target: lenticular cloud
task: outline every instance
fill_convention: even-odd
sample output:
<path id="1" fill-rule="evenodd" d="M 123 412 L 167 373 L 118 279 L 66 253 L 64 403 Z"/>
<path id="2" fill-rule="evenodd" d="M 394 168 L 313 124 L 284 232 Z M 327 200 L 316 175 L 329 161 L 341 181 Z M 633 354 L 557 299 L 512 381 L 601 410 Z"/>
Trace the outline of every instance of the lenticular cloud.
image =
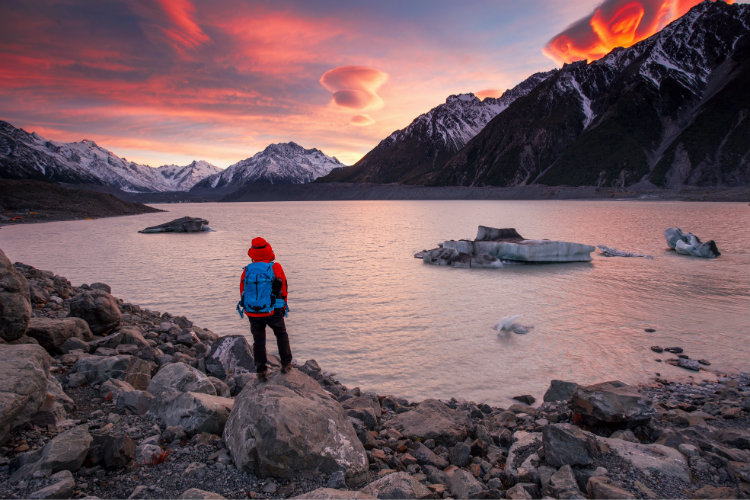
<path id="1" fill-rule="evenodd" d="M 338 106 L 358 110 L 367 110 L 378 109 L 383 106 L 383 101 L 376 92 L 387 80 L 388 75 L 376 69 L 359 66 L 343 66 L 330 70 L 321 76 L 320 83 L 333 94 L 333 100 Z"/>
<path id="2" fill-rule="evenodd" d="M 588 16 L 571 25 L 547 43 L 543 50 L 544 54 L 560 64 L 583 60 L 593 61 L 602 57 L 617 47 L 628 47 L 654 34 L 671 22 L 684 14 L 691 8 L 700 2 L 700 0 L 606 0 Z"/>

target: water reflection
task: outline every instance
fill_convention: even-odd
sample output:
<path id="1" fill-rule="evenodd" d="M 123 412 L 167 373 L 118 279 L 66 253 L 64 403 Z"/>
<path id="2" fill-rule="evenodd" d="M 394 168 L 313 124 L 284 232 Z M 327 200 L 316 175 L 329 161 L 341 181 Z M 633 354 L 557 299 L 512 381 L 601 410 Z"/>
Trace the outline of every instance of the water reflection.
<path id="1" fill-rule="evenodd" d="M 666 376 L 687 375 L 683 370 L 656 361 L 650 345 L 680 345 L 691 357 L 709 359 L 717 370 L 747 369 L 749 359 L 750 316 L 750 222 L 747 205 L 721 203 L 461 201 L 362 202 L 163 205 L 171 213 L 0 228 L 0 246 L 10 258 L 64 275 L 75 284 L 102 281 L 112 285 L 114 295 L 155 310 L 187 315 L 197 324 L 221 334 L 249 334 L 249 326 L 234 313 L 240 275 L 251 238 L 260 234 L 270 241 L 289 279 L 291 312 L 287 322 L 293 350 L 299 361 L 313 358 L 347 384 L 414 399 L 455 397 L 500 404 L 523 392 L 540 397 L 553 377 L 585 383 L 610 379 L 637 382 L 659 372 Z M 454 269 L 422 265 L 412 254 L 447 239 L 473 238 L 478 225 L 515 228 L 524 236 L 602 245 L 654 255 L 654 260 L 595 256 L 593 262 L 526 266 L 510 265 L 498 270 Z M 667 253 L 662 231 L 673 224 L 707 239 L 715 239 L 723 256 L 713 262 Z M 217 233 L 139 235 L 139 229 L 185 215 L 206 217 Z M 501 317 L 518 314 L 535 329 L 525 335 L 498 336 L 492 327 Z"/>

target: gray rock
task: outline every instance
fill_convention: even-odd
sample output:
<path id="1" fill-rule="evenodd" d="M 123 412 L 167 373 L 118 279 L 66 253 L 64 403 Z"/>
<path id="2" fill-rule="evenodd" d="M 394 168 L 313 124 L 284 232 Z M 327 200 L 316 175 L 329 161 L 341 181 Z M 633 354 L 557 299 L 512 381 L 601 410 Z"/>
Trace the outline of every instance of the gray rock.
<path id="1" fill-rule="evenodd" d="M 346 488 L 345 478 L 346 480 L 345 475 L 343 471 L 337 471 L 332 473 L 329 478 L 326 485 L 328 488 L 332 488 L 336 489 L 341 488 Z"/>
<path id="2" fill-rule="evenodd" d="M 35 414 L 31 417 L 30 422 L 35 425 L 56 427 L 66 419 L 67 415 L 67 411 L 72 411 L 76 407 L 74 401 L 63 391 L 62 387 L 55 377 L 51 376 L 47 380 L 47 388 L 44 401 Z"/>
<path id="3" fill-rule="evenodd" d="M 231 397 L 231 390 L 229 386 L 221 380 L 212 376 L 208 377 L 215 390 L 216 390 L 216 394 L 222 397 Z"/>
<path id="4" fill-rule="evenodd" d="M 0 443 L 4 442 L 9 436 L 12 429 L 28 422 L 33 415 L 38 412 L 44 401 L 47 393 L 49 372 L 51 359 L 47 353 L 41 346 L 32 344 L 12 345 L 0 344 Z"/>
<path id="5" fill-rule="evenodd" d="M 511 446 L 508 452 L 508 456 L 506 460 L 505 469 L 506 478 L 511 479 L 518 479 L 513 477 L 515 469 L 521 466 L 521 460 L 520 451 L 530 448 L 537 450 L 542 448 L 542 433 L 536 432 L 516 431 L 513 436 L 515 441 Z"/>
<path id="6" fill-rule="evenodd" d="M 342 405 L 345 410 L 347 415 L 361 420 L 368 429 L 374 429 L 379 422 L 382 411 L 377 395 L 371 394 L 366 394 L 358 397 L 353 397 L 342 402 Z"/>
<path id="7" fill-rule="evenodd" d="M 102 290 L 106 292 L 111 294 L 111 287 L 107 284 L 99 282 L 95 282 L 90 284 L 89 287 L 90 288 L 94 290 Z"/>
<path id="8" fill-rule="evenodd" d="M 79 359 L 73 366 L 72 371 L 80 373 L 84 375 L 88 383 L 93 384 L 98 383 L 102 383 L 110 379 L 124 379 L 133 356 L 124 355 L 120 355 L 108 357 L 104 357 L 92 355 L 87 355 Z"/>
<path id="9" fill-rule="evenodd" d="M 29 459 L 10 476 L 13 482 L 32 477 L 36 473 L 49 474 L 64 470 L 75 472 L 81 467 L 86 457 L 93 439 L 88 431 L 88 427 L 84 425 L 75 427 L 58 435 L 50 441 L 38 452 L 29 454 Z"/>
<path id="10" fill-rule="evenodd" d="M 93 441 L 89 449 L 87 456 L 87 463 L 100 464 L 109 469 L 123 468 L 129 464 L 135 458 L 136 444 L 130 437 L 113 434 L 102 434 L 93 436 Z"/>
<path id="11" fill-rule="evenodd" d="M 221 337 L 212 343 L 209 353 L 205 358 L 206 372 L 220 379 L 225 379 L 230 376 L 238 374 L 242 372 L 255 373 L 255 367 L 251 348 L 244 336 L 238 335 Z"/>
<path id="12" fill-rule="evenodd" d="M 147 340 L 145 339 L 141 330 L 137 327 L 131 326 L 126 327 L 122 327 L 119 331 L 122 335 L 120 344 L 131 345 L 135 345 L 139 347 L 151 347 Z"/>
<path id="13" fill-rule="evenodd" d="M 438 442 L 448 445 L 452 445 L 466 438 L 469 420 L 467 413 L 452 409 L 438 400 L 428 399 L 418 405 L 415 409 L 399 414 L 390 421 L 390 425 L 407 437 L 422 440 L 433 439 Z"/>
<path id="14" fill-rule="evenodd" d="M 368 500 L 378 498 L 371 495 L 358 491 L 327 488 L 319 488 L 292 498 L 299 499 L 324 500 Z"/>
<path id="15" fill-rule="evenodd" d="M 613 482 L 610 478 L 602 476 L 596 476 L 589 478 L 586 489 L 590 498 L 605 499 L 625 499 L 634 498 L 634 494 L 613 483 Z"/>
<path id="16" fill-rule="evenodd" d="M 155 397 L 150 393 L 146 391 L 137 390 L 125 391 L 120 392 L 115 400 L 116 409 L 127 411 L 137 415 L 142 415 L 148 412 Z"/>
<path id="17" fill-rule="evenodd" d="M 0 250 L 0 339 L 11 341 L 21 338 L 25 332 L 31 316 L 31 302 L 29 286 L 27 279 L 15 269 L 2 250 Z"/>
<path id="18" fill-rule="evenodd" d="M 446 468 L 449 464 L 447 460 L 435 453 L 422 443 L 416 442 L 410 452 L 420 463 L 430 465 L 440 469 Z"/>
<path id="19" fill-rule="evenodd" d="M 464 442 L 460 442 L 450 448 L 449 455 L 450 463 L 459 467 L 465 467 L 471 460 L 471 446 Z"/>
<path id="20" fill-rule="evenodd" d="M 690 482 L 690 470 L 686 457 L 676 449 L 658 444 L 642 444 L 616 439 L 599 437 L 598 441 L 640 470 L 649 475 L 657 472 L 663 476 L 676 478 L 686 482 Z"/>
<path id="21" fill-rule="evenodd" d="M 647 421 L 656 413 L 650 400 L 640 394 L 636 387 L 630 386 L 619 381 L 611 381 L 588 386 L 579 386 L 572 395 L 571 406 L 572 410 L 595 422 L 627 424 L 635 425 Z"/>
<path id="22" fill-rule="evenodd" d="M 155 444 L 149 443 L 145 443 L 137 445 L 136 450 L 135 459 L 137 463 L 142 465 L 147 464 L 151 464 L 155 462 L 164 452 L 161 447 Z"/>
<path id="23" fill-rule="evenodd" d="M 79 350 L 83 352 L 89 352 L 89 344 L 81 339 L 79 338 L 73 337 L 66 339 L 60 347 L 60 350 L 64 355 L 73 351 Z"/>
<path id="24" fill-rule="evenodd" d="M 188 435 L 204 432 L 215 434 L 222 434 L 226 422 L 234 403 L 232 399 L 201 393 L 189 392 L 181 393 L 163 393 L 151 402 L 151 412 L 155 414 L 168 426 L 181 426 Z"/>
<path id="25" fill-rule="evenodd" d="M 172 233 L 170 232 L 182 233 L 203 232 L 212 230 L 208 226 L 208 220 L 200 218 L 195 218 L 186 216 L 155 226 L 151 226 L 139 231 L 139 233 Z"/>
<path id="26" fill-rule="evenodd" d="M 105 335 L 115 330 L 120 323 L 121 315 L 115 298 L 108 293 L 102 290 L 91 290 L 82 292 L 72 298 L 70 302 L 70 311 L 69 316 L 82 318 L 88 323 L 91 330 L 95 335 Z"/>
<path id="27" fill-rule="evenodd" d="M 155 368 L 155 364 L 134 356 L 130 361 L 125 374 L 124 380 L 133 386 L 133 388 L 140 390 L 147 390 L 151 380 L 151 373 Z"/>
<path id="28" fill-rule="evenodd" d="M 405 472 L 394 472 L 383 477 L 369 484 L 360 490 L 361 492 L 376 498 L 387 499 L 412 499 L 427 498 L 431 496 L 430 490 L 409 474 Z"/>
<path id="29" fill-rule="evenodd" d="M 536 484 L 530 483 L 520 483 L 516 484 L 505 492 L 506 498 L 514 500 L 529 500 L 540 497 Z M 529 490 L 536 491 L 535 494 Z"/>
<path id="30" fill-rule="evenodd" d="M 220 494 L 196 488 L 191 488 L 185 491 L 177 498 L 184 499 L 222 499 L 227 498 Z"/>
<path id="31" fill-rule="evenodd" d="M 72 473 L 68 470 L 62 470 L 50 476 L 50 480 L 53 481 L 52 484 L 31 493 L 28 498 L 35 499 L 55 499 L 72 498 L 75 487 L 75 481 Z"/>
<path id="32" fill-rule="evenodd" d="M 574 473 L 570 465 L 564 465 L 550 477 L 548 484 L 543 489 L 543 493 L 550 496 L 557 498 L 586 499 L 586 496 L 579 489 Z"/>
<path id="33" fill-rule="evenodd" d="M 198 370 L 184 363 L 173 363 L 162 366 L 149 383 L 147 390 L 151 393 L 158 397 L 167 392 L 191 392 L 202 393 L 214 396 L 216 395 L 216 391 L 213 385 L 206 375 Z"/>
<path id="34" fill-rule="evenodd" d="M 89 342 L 89 351 L 93 352 L 101 348 L 105 348 L 114 349 L 119 346 L 122 342 L 124 335 L 122 330 L 118 330 L 118 331 L 102 337 L 97 337 Z"/>
<path id="35" fill-rule="evenodd" d="M 236 399 L 223 433 L 224 440 L 236 466 L 262 476 L 281 477 L 305 476 L 311 477 L 343 470 L 349 482 L 359 482 L 368 470 L 367 455 L 343 409 L 319 384 L 299 370 L 294 370 L 287 374 L 275 373 L 264 383 L 256 381 L 248 383 Z"/>
<path id="36" fill-rule="evenodd" d="M 51 354 L 63 354 L 62 345 L 69 339 L 74 338 L 84 341 L 90 341 L 93 337 L 88 324 L 83 319 L 70 317 L 57 319 L 41 317 L 35 317 L 30 320 L 25 334 L 35 339 Z"/>
<path id="37" fill-rule="evenodd" d="M 548 389 L 543 396 L 543 402 L 562 401 L 569 401 L 578 386 L 576 383 L 559 380 L 552 380 Z"/>
<path id="38" fill-rule="evenodd" d="M 484 485 L 475 478 L 471 473 L 464 469 L 458 469 L 448 477 L 448 485 L 451 492 L 456 498 L 476 498 L 480 494 L 487 489 Z"/>
<path id="39" fill-rule="evenodd" d="M 584 431 L 574 425 L 565 423 L 547 425 L 542 432 L 544 450 L 547 464 L 557 467 L 565 465 L 587 465 L 592 463 L 594 458 L 598 453 L 595 435 Z"/>

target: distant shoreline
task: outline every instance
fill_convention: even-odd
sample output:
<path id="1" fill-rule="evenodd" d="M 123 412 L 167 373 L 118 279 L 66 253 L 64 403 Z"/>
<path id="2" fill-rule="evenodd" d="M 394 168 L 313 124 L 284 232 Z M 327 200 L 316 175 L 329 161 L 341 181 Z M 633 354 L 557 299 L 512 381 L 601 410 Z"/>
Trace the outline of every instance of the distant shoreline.
<path id="1" fill-rule="evenodd" d="M 109 187 L 81 185 L 59 185 L 34 181 L 0 180 L 0 226 L 21 223 L 46 222 L 129 215 L 159 211 L 148 204 L 223 202 L 322 201 L 363 201 L 370 200 L 389 201 L 510 200 L 514 201 L 573 200 L 670 201 L 750 202 L 750 187 L 714 188 L 684 187 L 680 189 L 640 189 L 628 188 L 620 190 L 611 188 L 556 186 L 480 187 L 449 186 L 445 187 L 433 187 L 393 184 L 316 183 L 306 184 L 251 184 L 233 192 L 216 191 L 147 193 L 128 193 Z"/>

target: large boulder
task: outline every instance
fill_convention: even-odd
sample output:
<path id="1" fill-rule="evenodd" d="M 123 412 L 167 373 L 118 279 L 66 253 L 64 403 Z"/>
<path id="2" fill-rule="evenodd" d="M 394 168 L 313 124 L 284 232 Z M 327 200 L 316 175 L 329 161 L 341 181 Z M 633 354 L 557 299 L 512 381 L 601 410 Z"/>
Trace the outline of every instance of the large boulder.
<path id="1" fill-rule="evenodd" d="M 24 335 L 31 316 L 31 304 L 29 287 L 27 279 L 16 270 L 4 253 L 0 249 L 0 338 L 6 341 L 16 340 Z"/>
<path id="2" fill-rule="evenodd" d="M 200 218 L 195 218 L 186 216 L 155 226 L 151 226 L 139 231 L 139 233 L 164 233 L 175 232 L 179 233 L 208 231 L 212 230 L 208 227 L 208 220 Z"/>
<path id="3" fill-rule="evenodd" d="M 82 466 L 93 440 L 86 425 L 80 425 L 58 435 L 50 441 L 40 450 L 31 453 L 36 455 L 36 460 L 30 460 L 12 474 L 11 480 L 15 481 L 29 478 L 39 472 L 46 474 L 54 473 L 63 470 L 76 471 Z"/>
<path id="4" fill-rule="evenodd" d="M 455 498 L 482 498 L 481 494 L 488 488 L 476 479 L 474 475 L 465 469 L 457 469 L 448 477 L 448 485 Z"/>
<path id="5" fill-rule="evenodd" d="M 51 362 L 49 355 L 41 346 L 32 344 L 10 345 L 0 344 L 0 444 L 8 438 L 12 429 L 29 421 L 32 416 L 40 409 L 46 398 L 48 386 L 49 369 Z"/>
<path id="6" fill-rule="evenodd" d="M 389 425 L 397 430 L 407 437 L 423 441 L 431 438 L 446 445 L 453 445 L 467 437 L 469 421 L 467 413 L 452 409 L 438 400 L 428 399 L 418 405 L 415 409 L 399 414 L 390 421 Z"/>
<path id="7" fill-rule="evenodd" d="M 234 406 L 225 426 L 223 437 L 237 467 L 264 476 L 287 478 L 298 476 L 316 477 L 322 474 L 343 471 L 351 483 L 361 481 L 368 469 L 367 455 L 341 405 L 313 379 L 298 370 L 294 370 L 287 374 L 275 373 L 264 383 L 254 379 L 247 383 L 235 400 Z"/>
<path id="8" fill-rule="evenodd" d="M 205 366 L 208 373 L 220 379 L 225 379 L 230 376 L 244 372 L 255 373 L 254 361 L 251 348 L 244 336 L 239 335 L 223 336 L 216 340 L 211 346 L 209 354 L 205 357 Z"/>
<path id="9" fill-rule="evenodd" d="M 191 392 L 202 393 L 215 396 L 216 392 L 214 386 L 206 375 L 198 370 L 184 363 L 179 362 L 163 365 L 152 379 L 148 385 L 147 391 L 158 397 L 164 393 L 173 392 Z"/>
<path id="10" fill-rule="evenodd" d="M 429 498 L 433 495 L 429 489 L 408 473 L 404 472 L 394 472 L 374 481 L 359 491 L 365 494 L 376 498 L 387 499 L 414 499 Z M 456 497 L 459 498 L 469 498 L 467 497 Z"/>
<path id="11" fill-rule="evenodd" d="M 35 317 L 30 320 L 27 328 L 26 335 L 37 340 L 42 347 L 52 354 L 63 354 L 62 347 L 64 342 L 70 338 L 77 338 L 83 341 L 89 341 L 94 338 L 88 324 L 85 320 L 77 317 L 55 318 Z"/>
<path id="12" fill-rule="evenodd" d="M 580 386 L 575 390 L 571 399 L 571 407 L 574 412 L 579 414 L 592 423 L 635 425 L 648 421 L 656 413 L 650 400 L 640 394 L 636 388 L 619 381 L 610 381 L 588 386 Z"/>
<path id="13" fill-rule="evenodd" d="M 104 290 L 89 290 L 80 293 L 73 297 L 70 302 L 70 311 L 69 316 L 82 318 L 88 323 L 92 332 L 97 335 L 105 335 L 115 330 L 120 323 L 121 315 L 116 299 Z"/>
<path id="14" fill-rule="evenodd" d="M 234 403 L 234 399 L 201 393 L 191 392 L 167 394 L 155 399 L 151 403 L 151 412 L 156 414 L 166 426 L 181 426 L 187 434 L 191 435 L 203 432 L 220 435 L 223 431 L 227 419 Z"/>

